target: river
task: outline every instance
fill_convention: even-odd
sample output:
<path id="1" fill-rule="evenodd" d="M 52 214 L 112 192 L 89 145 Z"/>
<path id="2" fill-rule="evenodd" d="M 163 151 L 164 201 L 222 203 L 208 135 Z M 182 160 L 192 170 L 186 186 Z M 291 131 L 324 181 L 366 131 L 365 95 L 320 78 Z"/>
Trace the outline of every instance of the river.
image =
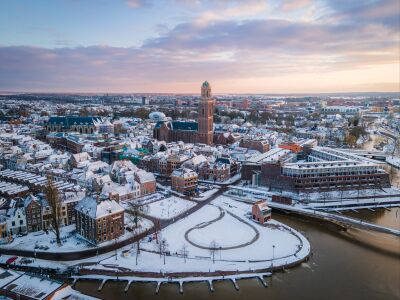
<path id="1" fill-rule="evenodd" d="M 311 222 L 295 220 L 293 217 L 275 214 L 275 218 L 304 233 L 310 241 L 312 246 L 312 256 L 309 262 L 284 272 L 275 273 L 268 281 L 268 288 L 263 288 L 260 282 L 255 279 L 237 281 L 241 290 L 236 291 L 231 282 L 219 282 L 214 285 L 215 291 L 211 294 L 206 283 L 190 283 L 184 285 L 184 294 L 180 296 L 177 285 L 171 284 L 162 286 L 158 295 L 154 294 L 156 284 L 133 284 L 127 293 L 123 293 L 126 282 L 107 282 L 101 293 L 97 291 L 100 281 L 79 281 L 76 286 L 79 291 L 97 297 L 105 299 L 186 299 L 190 300 L 203 299 L 247 299 L 251 298 L 266 299 L 364 299 L 400 299 L 400 239 L 382 234 L 351 230 L 347 232 L 339 232 L 335 229 Z M 388 226 L 400 228 L 400 208 L 394 208 L 390 210 L 363 211 L 355 215 L 372 222 Z"/>
<path id="2" fill-rule="evenodd" d="M 79 281 L 76 286 L 78 290 L 86 294 L 105 299 L 174 299 L 191 300 L 210 299 L 221 300 L 228 299 L 232 300 L 239 299 L 335 299 L 369 300 L 374 299 L 400 299 L 400 238 L 378 233 L 373 233 L 351 229 L 345 232 L 309 221 L 298 220 L 291 216 L 274 214 L 274 218 L 302 232 L 310 241 L 312 248 L 312 255 L 309 262 L 283 272 L 274 273 L 267 281 L 270 285 L 265 289 L 257 279 L 242 280 L 238 281 L 241 290 L 236 291 L 231 282 L 219 282 L 214 284 L 215 292 L 211 293 L 206 283 L 190 283 L 184 285 L 184 295 L 179 294 L 178 285 L 163 285 L 158 295 L 155 295 L 155 284 L 133 284 L 127 293 L 123 293 L 126 282 L 107 282 L 101 293 L 97 291 L 100 281 Z M 382 209 L 374 211 L 364 210 L 357 213 L 347 213 L 349 215 L 378 224 L 400 229 L 400 208 L 393 208 L 389 211 Z M 400 184 L 400 170 L 393 170 L 392 184 L 396 185 Z M 391 166 L 384 166 L 389 171 Z"/>

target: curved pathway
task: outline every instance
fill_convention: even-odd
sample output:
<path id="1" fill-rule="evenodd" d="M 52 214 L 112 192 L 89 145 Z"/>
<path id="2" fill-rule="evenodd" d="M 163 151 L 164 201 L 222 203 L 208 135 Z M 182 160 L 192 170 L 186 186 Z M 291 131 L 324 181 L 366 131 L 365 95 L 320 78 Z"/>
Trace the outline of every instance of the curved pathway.
<path id="1" fill-rule="evenodd" d="M 154 227 L 134 236 L 132 236 L 126 239 L 117 241 L 113 243 L 102 246 L 101 244 L 97 247 L 82 250 L 66 252 L 51 252 L 28 250 L 23 250 L 8 248 L 2 248 L 0 245 L 0 254 L 29 257 L 40 259 L 49 260 L 66 261 L 77 260 L 91 257 L 110 252 L 133 243 L 144 238 L 148 235 L 154 233 Z M 227 187 L 223 186 L 214 194 L 210 197 L 176 217 L 168 220 L 162 220 L 145 216 L 153 222 L 153 224 L 159 224 L 159 230 L 164 228 L 186 217 L 200 209 L 218 197 L 226 191 Z M 191 200 L 187 196 L 186 199 Z"/>
<path id="2" fill-rule="evenodd" d="M 246 222 L 237 216 L 228 211 L 226 211 L 227 213 L 236 219 L 240 222 L 243 223 L 251 228 L 254 232 L 255 233 L 253 237 L 250 241 L 233 246 L 213 248 L 214 247 L 209 247 L 200 245 L 194 242 L 189 239 L 189 235 L 191 231 L 204 228 L 222 219 L 225 215 L 225 210 L 218 206 L 216 206 L 220 211 L 220 215 L 216 218 L 212 220 L 205 222 L 203 222 L 191 228 L 186 231 L 184 236 L 186 241 L 193 246 L 201 249 L 210 250 L 228 250 L 242 248 L 252 244 L 259 239 L 260 234 L 256 227 Z"/>

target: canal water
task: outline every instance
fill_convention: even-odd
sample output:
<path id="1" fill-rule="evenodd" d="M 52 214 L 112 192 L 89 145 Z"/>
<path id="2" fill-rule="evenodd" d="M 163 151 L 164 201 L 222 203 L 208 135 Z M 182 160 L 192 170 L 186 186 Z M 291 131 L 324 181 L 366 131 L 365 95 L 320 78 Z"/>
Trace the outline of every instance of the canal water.
<path id="1" fill-rule="evenodd" d="M 335 229 L 309 221 L 300 221 L 288 216 L 275 214 L 275 218 L 304 233 L 311 243 L 312 247 L 312 256 L 309 262 L 283 272 L 274 273 L 272 277 L 268 279 L 269 287 L 265 289 L 257 279 L 239 280 L 240 291 L 236 291 L 231 282 L 218 282 L 214 284 L 215 292 L 211 293 L 206 283 L 192 283 L 184 284 L 184 295 L 179 294 L 178 284 L 170 284 L 162 285 L 159 294 L 155 296 L 155 284 L 132 284 L 128 292 L 124 293 L 125 282 L 107 282 L 101 292 L 97 291 L 100 281 L 78 281 L 76 288 L 83 293 L 104 299 L 186 299 L 190 300 L 203 299 L 281 299 L 363 299 L 400 299 L 400 238 L 377 233 L 371 233 L 355 230 L 340 232 Z M 388 226 L 400 228 L 400 208 L 394 208 L 389 211 L 383 209 L 372 212 L 367 210 L 358 213 L 357 216 L 369 221 Z"/>
<path id="2" fill-rule="evenodd" d="M 265 289 L 257 279 L 242 280 L 238 281 L 241 290 L 236 291 L 231 282 L 218 282 L 214 284 L 214 293 L 210 292 L 207 283 L 192 283 L 184 284 L 184 295 L 179 294 L 178 284 L 167 284 L 161 286 L 159 294 L 155 295 L 155 284 L 132 284 L 128 292 L 124 292 L 126 282 L 107 282 L 101 292 L 97 291 L 100 281 L 78 281 L 76 289 L 86 294 L 105 299 L 177 299 L 188 300 L 213 299 L 219 300 L 228 299 L 333 299 L 350 299 L 354 300 L 379 299 L 400 299 L 400 238 L 378 233 L 366 232 L 353 229 L 345 232 L 319 224 L 313 221 L 298 220 L 288 215 L 274 214 L 274 218 L 302 232 L 310 241 L 312 248 L 312 255 L 309 262 L 283 272 L 274 273 L 272 277 L 267 280 L 269 287 Z M 393 208 L 389 210 L 381 209 L 373 211 L 367 210 L 346 214 L 378 224 L 394 228 L 400 229 L 400 208 Z M 400 171 L 395 169 L 394 184 L 400 184 Z"/>

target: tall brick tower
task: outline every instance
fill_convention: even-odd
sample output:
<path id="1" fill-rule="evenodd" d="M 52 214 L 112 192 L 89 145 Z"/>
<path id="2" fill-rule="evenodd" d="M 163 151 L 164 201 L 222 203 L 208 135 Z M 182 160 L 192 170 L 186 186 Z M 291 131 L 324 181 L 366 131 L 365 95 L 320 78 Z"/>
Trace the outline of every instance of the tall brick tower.
<path id="1" fill-rule="evenodd" d="M 206 81 L 202 84 L 201 91 L 201 99 L 199 103 L 198 120 L 198 139 L 199 143 L 203 143 L 209 145 L 213 143 L 213 121 L 214 105 L 214 101 L 211 97 L 211 85 Z"/>

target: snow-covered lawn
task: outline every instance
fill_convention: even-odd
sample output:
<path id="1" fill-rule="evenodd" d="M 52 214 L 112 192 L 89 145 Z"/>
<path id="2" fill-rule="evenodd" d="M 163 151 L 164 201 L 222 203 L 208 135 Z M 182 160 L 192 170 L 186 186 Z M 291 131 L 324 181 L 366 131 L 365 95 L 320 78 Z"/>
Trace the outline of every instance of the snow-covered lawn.
<path id="1" fill-rule="evenodd" d="M 47 234 L 43 231 L 34 232 L 22 237 L 15 237 L 13 242 L 0 246 L 0 248 L 10 249 L 27 250 L 31 251 L 36 249 L 37 252 L 66 252 L 83 250 L 89 248 L 93 248 L 94 246 L 80 236 L 76 234 L 75 228 L 75 224 L 65 226 L 60 228 L 62 242 L 61 246 L 57 246 L 55 238 L 55 234 L 51 231 Z M 142 219 L 139 225 L 140 229 L 140 233 L 152 227 L 153 223 L 147 219 Z M 117 239 L 119 240 L 123 240 L 131 237 L 134 233 L 125 230 L 125 234 Z M 115 242 L 114 240 L 99 244 L 100 247 Z M 128 217 L 125 221 L 129 222 Z"/>
<path id="2" fill-rule="evenodd" d="M 224 270 L 243 270 L 267 268 L 272 265 L 277 266 L 299 261 L 310 253 L 310 244 L 304 236 L 287 226 L 274 220 L 270 221 L 266 226 L 253 222 L 248 216 L 251 206 L 247 204 L 235 201 L 228 197 L 220 196 L 209 205 L 205 206 L 196 212 L 162 230 L 158 239 L 166 239 L 168 246 L 168 251 L 172 254 L 167 256 L 165 266 L 162 257 L 158 254 L 156 241 L 143 241 L 141 245 L 142 249 L 138 259 L 138 266 L 135 262 L 135 253 L 134 248 L 128 257 L 120 256 L 117 261 L 113 257 L 103 260 L 100 265 L 90 267 L 98 269 L 107 269 L 106 265 L 117 263 L 119 266 L 133 270 L 155 272 L 203 271 Z M 197 247 L 189 243 L 185 238 L 185 233 L 190 229 L 202 223 L 206 225 L 217 218 L 217 220 L 202 228 L 193 230 L 187 235 L 191 242 L 199 243 L 207 248 L 212 240 L 223 247 L 241 245 L 239 248 L 219 251 L 215 254 L 215 263 L 211 260 L 212 255 L 210 250 Z M 187 264 L 183 261 L 182 252 L 184 245 L 188 251 Z M 259 234 L 258 239 L 254 240 L 255 234 L 250 225 L 254 226 Z M 218 220 L 221 215 L 220 208 L 225 211 L 224 217 Z M 230 215 L 228 211 L 242 220 L 240 221 Z"/>
<path id="3" fill-rule="evenodd" d="M 165 228 L 159 233 L 158 237 L 167 241 L 169 254 L 165 258 L 157 253 L 157 243 L 146 238 L 141 243 L 142 250 L 138 256 L 138 264 L 136 264 L 136 254 L 135 247 L 129 245 L 118 250 L 117 260 L 113 251 L 102 255 L 77 261 L 65 262 L 48 261 L 37 259 L 30 265 L 35 265 L 64 268 L 84 262 L 88 263 L 86 268 L 104 270 L 113 270 L 117 268 L 129 269 L 133 271 L 152 272 L 212 272 L 217 270 L 232 271 L 243 271 L 264 269 L 272 266 L 276 267 L 297 262 L 305 258 L 310 253 L 310 245 L 308 241 L 303 235 L 291 228 L 275 220 L 269 221 L 265 226 L 252 221 L 249 217 L 251 205 L 236 201 L 227 196 L 220 196 L 194 213 Z M 202 247 L 208 247 L 213 240 L 222 247 L 235 246 L 240 246 L 234 249 L 224 249 L 215 253 L 215 262 L 213 262 L 211 251 Z M 177 207 L 182 207 L 181 203 L 191 202 L 179 198 L 176 203 L 170 199 Z M 186 246 L 187 254 L 186 263 L 181 251 Z M 159 203 L 156 210 L 163 216 L 160 211 L 165 207 Z M 188 241 L 185 237 L 185 233 L 192 228 L 196 228 L 188 232 Z M 0 260 L 10 257 L 3 255 Z M 28 244 L 24 244 L 23 248 L 28 248 Z M 31 244 L 35 242 L 31 239 Z M 199 242 L 200 247 L 196 246 Z"/>
<path id="4" fill-rule="evenodd" d="M 167 198 L 151 203 L 147 205 L 146 215 L 157 218 L 164 219 L 170 219 L 175 217 L 181 214 L 196 205 L 196 203 L 188 200 L 182 199 L 173 195 L 172 197 Z"/>
<path id="5" fill-rule="evenodd" d="M 60 228 L 61 233 L 62 245 L 57 247 L 56 241 L 55 234 L 49 230 L 48 235 L 43 231 L 34 232 L 30 233 L 25 236 L 21 237 L 15 237 L 13 242 L 0 246 L 3 248 L 9 248 L 21 250 L 33 250 L 36 248 L 37 251 L 55 252 L 61 252 L 76 251 L 81 249 L 85 249 L 92 246 L 87 242 L 76 235 L 75 228 L 75 224 L 66 226 Z M 46 247 L 48 248 L 46 251 Z"/>
<path id="6" fill-rule="evenodd" d="M 249 226 L 247 226 L 227 213 L 222 219 L 203 228 L 197 228 L 191 231 L 188 235 L 188 239 L 194 243 L 201 246 L 205 247 L 209 247 L 213 241 L 217 242 L 217 247 L 230 247 L 239 245 L 251 241 L 256 235 L 255 231 Z M 236 228 L 234 234 L 232 234 L 232 228 Z"/>
<path id="7" fill-rule="evenodd" d="M 236 201 L 224 196 L 221 196 L 212 202 L 215 206 L 211 205 L 207 205 L 193 214 L 169 226 L 162 231 L 162 238 L 166 239 L 169 245 L 169 251 L 172 253 L 180 252 L 184 244 L 188 245 L 189 256 L 201 256 L 210 257 L 210 251 L 198 248 L 189 244 L 185 238 L 185 234 L 188 229 L 192 228 L 201 223 L 215 219 L 220 215 L 219 206 L 223 209 L 228 210 L 245 221 L 256 227 L 260 234 L 259 239 L 251 245 L 241 248 L 223 251 L 221 255 L 224 259 L 235 260 L 257 260 L 270 259 L 272 256 L 272 245 L 276 244 L 275 253 L 276 257 L 289 255 L 290 253 L 294 254 L 300 241 L 288 230 L 276 221 L 272 220 L 270 224 L 275 226 L 265 227 L 260 225 L 247 218 L 246 214 L 250 211 L 251 207 L 250 205 Z M 222 220 L 216 222 L 202 229 L 203 239 L 199 233 L 195 235 L 196 241 L 203 241 L 204 246 L 208 246 L 211 238 L 215 238 L 215 242 L 221 245 L 225 243 L 230 244 L 243 243 L 248 242 L 251 238 L 245 236 L 244 231 L 252 233 L 247 225 L 228 217 L 226 213 Z M 143 244 L 144 249 L 153 250 L 157 248 L 155 242 Z M 240 237 L 236 237 L 237 232 L 240 232 Z"/>

